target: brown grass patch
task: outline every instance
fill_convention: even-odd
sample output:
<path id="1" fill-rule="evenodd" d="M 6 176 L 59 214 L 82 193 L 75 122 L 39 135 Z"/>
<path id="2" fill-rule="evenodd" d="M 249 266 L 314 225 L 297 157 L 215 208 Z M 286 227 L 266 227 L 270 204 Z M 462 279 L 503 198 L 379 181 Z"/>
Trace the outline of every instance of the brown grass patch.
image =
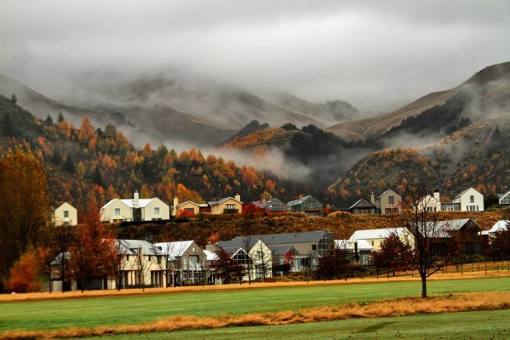
<path id="1" fill-rule="evenodd" d="M 271 325 L 281 325 L 360 318 L 388 317 L 418 314 L 506 309 L 510 308 L 510 292 L 495 292 L 491 293 L 471 293 L 440 296 L 425 299 L 415 298 L 407 298 L 377 302 L 366 304 L 355 304 L 304 309 L 296 311 L 284 311 L 273 313 L 260 313 L 241 315 L 229 315 L 218 317 L 175 316 L 139 324 L 132 324 L 109 326 L 102 326 L 91 328 L 70 328 L 46 331 L 8 331 L 0 334 L 0 338 L 44 338 L 67 337 L 99 336 L 113 334 L 164 332 L 182 330 L 207 329 L 230 327 Z"/>
<path id="2" fill-rule="evenodd" d="M 65 293 L 59 292 L 48 293 L 48 292 L 29 293 L 13 294 L 0 294 L 0 302 L 16 302 L 40 300 L 84 298 L 122 296 L 133 296 L 147 294 L 166 294 L 208 291 L 272 288 L 279 287 L 290 287 L 311 286 L 379 283 L 419 281 L 420 279 L 416 273 L 413 275 L 402 275 L 394 277 L 382 275 L 378 278 L 374 277 L 354 278 L 336 280 L 318 281 L 289 281 L 267 282 L 255 282 L 250 285 L 246 282 L 241 285 L 237 284 L 174 287 L 162 288 L 131 289 L 115 290 L 74 291 Z M 463 273 L 459 272 L 437 273 L 428 279 L 432 281 L 439 280 L 472 279 L 504 277 L 510 277 L 510 272 L 507 266 L 498 270 L 488 270 L 487 273 L 483 270 Z"/>

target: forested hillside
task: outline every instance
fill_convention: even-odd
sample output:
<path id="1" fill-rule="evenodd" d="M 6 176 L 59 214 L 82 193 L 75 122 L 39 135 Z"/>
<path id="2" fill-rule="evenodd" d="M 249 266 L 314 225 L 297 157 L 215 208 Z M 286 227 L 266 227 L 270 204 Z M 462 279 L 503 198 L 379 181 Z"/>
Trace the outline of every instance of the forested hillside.
<path id="1" fill-rule="evenodd" d="M 130 197 L 134 190 L 139 190 L 142 197 L 157 196 L 170 203 L 175 194 L 181 199 L 208 200 L 239 193 L 245 201 L 257 199 L 262 195 L 273 195 L 288 199 L 307 190 L 302 185 L 290 183 L 277 177 L 271 173 L 258 171 L 252 167 L 240 166 L 213 155 L 206 156 L 196 149 L 179 152 L 164 146 L 154 147 L 148 144 L 141 150 L 135 149 L 125 136 L 110 124 L 103 129 L 92 126 L 88 119 L 83 119 L 80 127 L 74 127 L 61 116 L 56 123 L 50 117 L 44 121 L 36 118 L 30 113 L 17 105 L 15 99 L 10 99 L 0 96 L 0 147 L 5 153 L 9 148 L 20 147 L 29 150 L 42 160 L 47 174 L 51 205 L 64 201 L 70 201 L 83 211 L 89 195 L 95 194 L 97 202 L 101 204 L 115 196 Z"/>

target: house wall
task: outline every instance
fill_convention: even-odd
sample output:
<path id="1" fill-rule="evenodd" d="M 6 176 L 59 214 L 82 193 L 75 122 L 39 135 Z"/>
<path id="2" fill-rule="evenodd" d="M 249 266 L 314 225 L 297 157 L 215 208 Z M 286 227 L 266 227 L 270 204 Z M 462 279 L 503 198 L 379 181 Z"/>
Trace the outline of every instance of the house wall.
<path id="1" fill-rule="evenodd" d="M 484 211 L 484 196 L 473 188 L 470 188 L 465 192 L 458 198 L 457 198 L 452 202 L 456 203 L 460 203 L 461 211 Z M 471 196 L 473 196 L 474 201 L 471 203 Z"/>
<path id="2" fill-rule="evenodd" d="M 176 214 L 178 215 L 181 213 L 179 212 L 189 209 L 193 209 L 193 211 L 194 215 L 198 215 L 200 211 L 200 209 L 198 205 L 196 203 L 187 201 L 189 202 L 185 202 L 178 206 L 177 205 Z"/>
<path id="3" fill-rule="evenodd" d="M 110 223 L 122 221 L 131 221 L 133 217 L 131 209 L 123 203 L 118 199 L 113 199 L 106 207 L 102 208 L 100 212 L 100 216 L 101 222 L 108 222 Z M 118 216 L 115 215 L 115 210 L 116 208 L 120 209 L 120 215 Z"/>
<path id="4" fill-rule="evenodd" d="M 253 262 L 251 277 L 258 279 L 272 278 L 272 263 L 273 263 L 271 250 L 259 239 L 255 244 L 250 250 L 249 255 Z"/>
<path id="5" fill-rule="evenodd" d="M 78 216 L 77 209 L 73 207 L 73 206 L 66 202 L 65 202 L 55 210 L 54 215 L 54 220 L 55 226 L 61 226 L 65 225 L 76 226 L 78 223 Z M 65 211 L 69 212 L 68 213 L 68 217 L 65 217 Z"/>
<path id="6" fill-rule="evenodd" d="M 220 204 L 216 205 L 215 205 L 211 207 L 211 214 L 217 215 L 219 214 L 223 214 L 225 209 L 227 208 L 227 205 L 233 204 L 238 211 L 238 213 L 242 213 L 242 204 L 238 201 L 232 198 L 231 198 Z"/>
<path id="7" fill-rule="evenodd" d="M 402 213 L 401 212 L 401 205 L 402 199 L 400 195 L 391 190 L 390 190 L 386 192 L 379 198 L 379 205 L 381 213 L 381 215 L 398 214 Z M 392 195 L 394 199 L 394 203 L 390 205 L 390 198 Z"/>
<path id="8" fill-rule="evenodd" d="M 427 211 L 440 212 L 441 210 L 441 202 L 432 196 L 430 195 L 426 195 L 418 202 L 417 207 L 418 211 Z"/>
<path id="9" fill-rule="evenodd" d="M 164 273 L 166 266 L 166 260 L 164 255 L 149 255 L 144 254 L 140 255 L 122 255 L 122 263 L 120 268 L 123 273 L 127 273 L 127 275 L 121 274 L 123 288 L 136 286 L 138 278 L 139 276 L 142 280 L 142 284 L 146 286 L 152 285 L 151 278 L 151 272 L 153 271 L 162 273 L 162 279 L 161 286 L 165 287 Z M 116 283 L 114 277 L 113 288 L 111 289 L 116 289 Z M 125 276 L 127 276 L 127 281 L 123 281 Z M 158 264 L 158 257 L 160 262 Z M 140 260 L 142 264 L 140 267 Z"/>
<path id="10" fill-rule="evenodd" d="M 154 198 L 147 206 L 143 208 L 142 213 L 142 219 L 146 221 L 157 220 L 165 220 L 169 219 L 170 215 L 170 208 L 168 205 L 158 198 Z M 155 214 L 155 208 L 159 208 L 159 214 Z"/>

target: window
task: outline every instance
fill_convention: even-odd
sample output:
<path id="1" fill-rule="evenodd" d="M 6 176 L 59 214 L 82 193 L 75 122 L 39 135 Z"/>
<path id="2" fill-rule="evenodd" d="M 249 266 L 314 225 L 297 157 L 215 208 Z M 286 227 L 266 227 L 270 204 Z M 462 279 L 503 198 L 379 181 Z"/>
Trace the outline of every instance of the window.
<path id="1" fill-rule="evenodd" d="M 115 208 L 115 213 L 114 211 L 115 216 L 120 216 L 120 208 Z"/>
<path id="2" fill-rule="evenodd" d="M 474 203 L 474 195 L 470 195 L 470 203 Z"/>
<path id="3" fill-rule="evenodd" d="M 226 207 L 226 209 L 230 210 L 234 210 L 235 209 L 235 205 L 233 204 L 227 204 Z"/>
<path id="4" fill-rule="evenodd" d="M 154 215 L 158 216 L 160 213 L 160 208 L 159 207 L 155 207 L 154 210 Z"/>
<path id="5" fill-rule="evenodd" d="M 393 196 L 389 196 L 388 199 L 388 203 L 391 205 L 395 204 L 395 197 Z"/>
<path id="6" fill-rule="evenodd" d="M 69 216 L 69 211 L 68 210 L 64 210 L 63 214 L 64 216 L 64 218 L 68 218 Z"/>
<path id="7" fill-rule="evenodd" d="M 199 256 L 197 255 L 190 255 L 189 258 L 189 265 L 190 269 L 197 269 L 198 267 L 199 260 Z"/>

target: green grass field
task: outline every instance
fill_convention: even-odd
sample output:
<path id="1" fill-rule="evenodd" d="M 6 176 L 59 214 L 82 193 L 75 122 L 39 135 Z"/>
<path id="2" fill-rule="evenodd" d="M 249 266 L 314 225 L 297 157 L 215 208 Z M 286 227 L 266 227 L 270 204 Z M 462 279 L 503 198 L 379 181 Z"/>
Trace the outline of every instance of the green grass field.
<path id="1" fill-rule="evenodd" d="M 304 339 L 403 339 L 408 338 L 417 339 L 506 339 L 510 338 L 510 310 L 501 310 L 497 311 L 467 312 L 443 314 L 416 315 L 412 316 L 365 319 L 359 319 L 278 326 L 239 327 L 209 330 L 189 331 L 184 331 L 169 333 L 155 333 L 131 335 L 107 336 L 108 339 L 116 340 L 169 339 L 265 339 L 269 338 Z"/>
<path id="2" fill-rule="evenodd" d="M 271 312 L 283 310 L 295 310 L 300 308 L 342 304 L 352 302 L 361 302 L 419 295 L 420 282 L 389 282 L 365 284 L 266 288 L 242 290 L 228 290 L 114 297 L 105 297 L 0 303 L 0 331 L 16 329 L 34 330 L 41 329 L 52 329 L 68 327 L 88 327 L 100 325 L 129 324 L 158 319 L 166 316 L 181 315 L 214 316 L 229 314 L 241 314 L 259 312 Z M 445 294 L 455 292 L 503 291 L 510 291 L 510 278 L 486 278 L 481 279 L 430 281 L 430 294 Z"/>

